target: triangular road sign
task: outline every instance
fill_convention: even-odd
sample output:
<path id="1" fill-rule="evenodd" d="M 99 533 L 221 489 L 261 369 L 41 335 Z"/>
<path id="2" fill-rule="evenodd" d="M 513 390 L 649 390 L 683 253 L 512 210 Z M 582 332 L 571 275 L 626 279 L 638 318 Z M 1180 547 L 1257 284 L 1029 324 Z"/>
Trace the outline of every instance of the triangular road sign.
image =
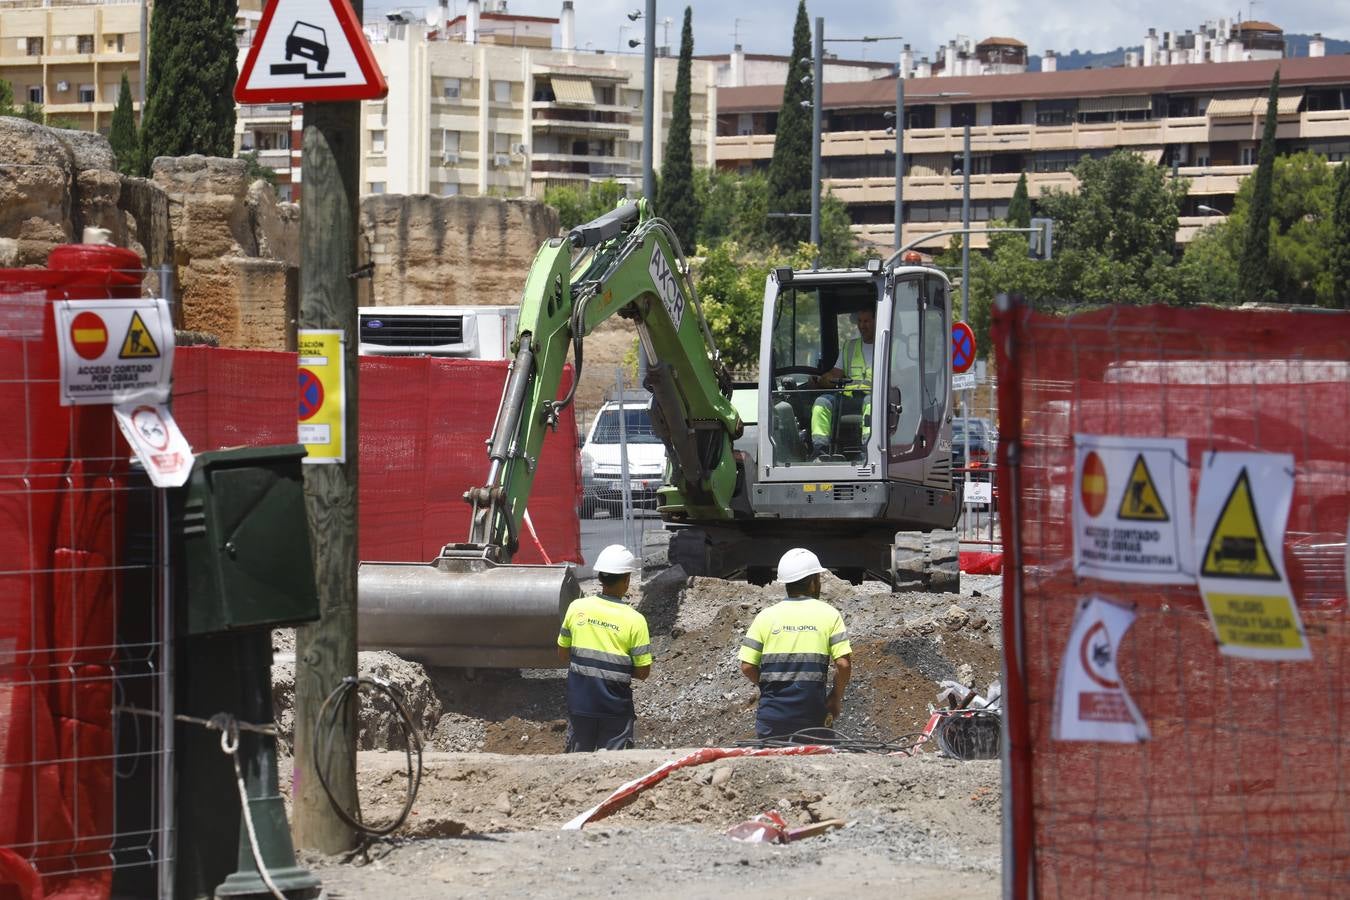
<path id="1" fill-rule="evenodd" d="M 159 358 L 160 352 L 151 333 L 146 327 L 138 312 L 134 311 L 119 353 L 119 359 Z"/>
<path id="2" fill-rule="evenodd" d="M 271 103 L 359 100 L 384 98 L 388 87 L 348 0 L 268 0 L 235 88 L 235 100 L 242 103 Z"/>
<path id="3" fill-rule="evenodd" d="M 1222 508 L 1206 546 L 1201 574 L 1207 577 L 1249 580 L 1278 581 L 1282 578 L 1273 563 L 1263 536 L 1253 498 L 1247 470 L 1243 468 Z"/>
<path id="4" fill-rule="evenodd" d="M 1137 456 L 1124 492 L 1117 515 L 1119 520 L 1169 522 L 1169 515 L 1162 501 L 1142 453 Z"/>

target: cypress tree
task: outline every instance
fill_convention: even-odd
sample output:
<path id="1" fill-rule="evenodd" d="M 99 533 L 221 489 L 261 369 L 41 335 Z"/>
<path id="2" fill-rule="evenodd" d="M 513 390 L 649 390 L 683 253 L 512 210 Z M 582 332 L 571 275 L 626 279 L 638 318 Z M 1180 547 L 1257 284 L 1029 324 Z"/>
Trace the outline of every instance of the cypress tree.
<path id="1" fill-rule="evenodd" d="M 1030 228 L 1031 210 L 1026 173 L 1022 172 L 1009 205 L 1007 217 L 1009 223 L 1012 227 L 1023 228 Z"/>
<path id="2" fill-rule="evenodd" d="M 1335 181 L 1333 205 L 1333 217 L 1331 250 L 1332 304 L 1344 309 L 1350 309 L 1350 164 L 1343 162 L 1338 168 Z"/>
<path id="3" fill-rule="evenodd" d="M 1272 213 L 1272 191 L 1278 106 L 1279 72 L 1278 68 L 1270 84 L 1264 129 L 1259 151 L 1251 205 L 1238 265 L 1238 300 L 1264 300 L 1271 297 L 1273 281 L 1270 269 L 1270 225 Z"/>
<path id="4" fill-rule="evenodd" d="M 156 157 L 198 154 L 221 157 L 233 156 L 235 117 L 233 91 L 237 76 L 236 61 L 237 47 L 233 27 L 237 4 L 232 0 L 162 0 L 155 5 L 149 44 L 148 92 L 141 123 L 142 171 L 146 171 Z"/>
<path id="5" fill-rule="evenodd" d="M 669 222 L 687 254 L 694 254 L 699 214 L 693 179 L 693 167 L 690 137 L 691 125 L 690 97 L 693 47 L 692 10 L 686 6 L 669 135 L 666 144 L 657 201 L 657 213 Z"/>
<path id="6" fill-rule="evenodd" d="M 109 138 L 109 142 L 116 159 L 118 170 L 125 175 L 140 175 L 139 145 L 130 86 L 127 75 L 123 72 L 119 91 L 118 100 L 112 116 Z"/>
<path id="7" fill-rule="evenodd" d="M 792 45 L 782 102 L 778 115 L 774 148 L 768 175 L 771 212 L 804 214 L 810 212 L 812 111 L 801 104 L 811 99 L 810 82 L 803 77 L 811 74 L 812 49 L 805 0 L 799 0 Z M 809 238 L 809 219 L 804 217 L 769 219 L 768 229 L 780 245 L 790 249 Z"/>

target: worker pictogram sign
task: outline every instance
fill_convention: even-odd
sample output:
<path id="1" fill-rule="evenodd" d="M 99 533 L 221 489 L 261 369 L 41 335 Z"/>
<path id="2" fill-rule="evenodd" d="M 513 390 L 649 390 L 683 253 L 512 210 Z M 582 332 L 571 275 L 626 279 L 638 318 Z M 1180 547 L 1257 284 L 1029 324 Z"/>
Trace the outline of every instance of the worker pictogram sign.
<path id="1" fill-rule="evenodd" d="M 178 487 L 184 484 L 189 476 L 195 461 L 195 456 L 167 406 L 163 404 L 132 402 L 115 406 L 114 413 L 121 432 L 156 487 Z"/>
<path id="2" fill-rule="evenodd" d="M 1153 584 L 1187 584 L 1195 581 L 1191 527 L 1186 440 L 1077 434 L 1075 438 L 1074 545 L 1075 575 L 1122 582 Z"/>
<path id="3" fill-rule="evenodd" d="M 235 87 L 235 99 L 242 103 L 309 102 L 378 99 L 387 95 L 387 86 L 357 18 L 347 0 L 268 0 Z"/>
<path id="4" fill-rule="evenodd" d="M 1079 601 L 1062 661 L 1056 688 L 1052 736 L 1054 740 L 1134 743 L 1150 739 L 1150 731 L 1142 715 L 1125 689 L 1118 667 L 1120 646 L 1135 618 L 1133 608 L 1094 595 Z"/>
<path id="5" fill-rule="evenodd" d="M 1196 507 L 1194 541 L 1199 564 L 1198 583 L 1222 653 L 1233 656 L 1276 661 L 1310 660 L 1310 649 L 1284 564 L 1284 537 L 1294 489 L 1294 457 L 1290 454 L 1237 453 L 1210 451 L 1203 458 Z"/>
<path id="6" fill-rule="evenodd" d="M 970 326 L 964 322 L 955 322 L 952 327 L 952 370 L 956 373 L 963 373 L 967 371 L 974 365 L 976 349 L 974 333 Z"/>
<path id="7" fill-rule="evenodd" d="M 133 312 L 119 355 L 119 359 L 149 359 L 158 358 L 159 350 L 155 341 L 138 312 Z"/>
<path id="8" fill-rule="evenodd" d="M 1095 518 L 1100 515 L 1105 507 L 1108 484 L 1105 467 L 1097 453 L 1093 451 L 1087 454 L 1080 475 L 1080 495 L 1083 507 L 1089 517 Z"/>
<path id="9" fill-rule="evenodd" d="M 298 441 L 307 447 L 306 463 L 340 463 L 345 461 L 346 437 L 345 425 L 344 334 L 341 330 L 300 330 L 298 337 L 299 366 L 298 373 Z"/>
<path id="10" fill-rule="evenodd" d="M 108 339 L 107 326 L 97 313 L 86 311 L 75 316 L 70 325 L 70 339 L 72 348 L 79 357 L 86 360 L 98 359 L 107 347 Z"/>
<path id="11" fill-rule="evenodd" d="M 53 303 L 60 360 L 62 405 L 117 404 L 134 400 L 153 403 L 168 402 L 174 345 L 172 321 L 167 304 L 164 300 L 127 299 L 123 300 L 64 300 Z"/>
<path id="12" fill-rule="evenodd" d="M 1201 572 L 1205 576 L 1255 580 L 1281 580 L 1281 575 L 1272 562 L 1255 507 L 1248 472 L 1244 467 L 1233 485 L 1207 542 Z"/>
<path id="13" fill-rule="evenodd" d="M 1138 454 L 1133 467 L 1117 513 L 1117 519 L 1132 521 L 1147 521 L 1166 522 L 1169 518 L 1166 507 L 1162 500 L 1156 487 L 1143 454 Z"/>

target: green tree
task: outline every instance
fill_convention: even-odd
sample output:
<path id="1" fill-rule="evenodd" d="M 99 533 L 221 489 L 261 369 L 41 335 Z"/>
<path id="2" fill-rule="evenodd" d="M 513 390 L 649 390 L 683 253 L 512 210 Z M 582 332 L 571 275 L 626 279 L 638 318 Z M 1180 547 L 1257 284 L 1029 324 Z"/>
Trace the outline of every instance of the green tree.
<path id="1" fill-rule="evenodd" d="M 1176 267 L 1177 299 L 1183 304 L 1204 303 L 1230 303 L 1237 290 L 1237 268 L 1228 223 L 1206 227 L 1201 230 L 1186 247 L 1184 255 Z"/>
<path id="2" fill-rule="evenodd" d="M 746 250 L 734 240 L 726 240 L 708 252 L 696 266 L 696 286 L 703 311 L 724 361 L 733 370 L 755 369 L 758 365 L 759 335 L 766 279 L 773 267 L 787 265 L 797 269 L 811 267 L 811 245 L 802 244 L 796 253 L 790 256 L 776 251 L 768 254 Z"/>
<path id="3" fill-rule="evenodd" d="M 233 156 L 235 117 L 233 90 L 237 76 L 236 63 L 237 46 L 233 28 L 237 5 L 233 0 L 175 0 L 157 5 L 150 25 L 148 93 L 141 123 L 142 163 L 144 172 L 156 157 L 198 154 L 223 157 Z"/>
<path id="4" fill-rule="evenodd" d="M 810 209 L 812 131 L 811 110 L 802 104 L 810 99 L 809 79 L 803 79 L 811 73 L 812 50 L 805 0 L 799 0 L 787 77 L 777 121 L 773 151 L 768 174 L 770 210 L 777 213 L 808 213 Z M 770 220 L 769 227 L 777 245 L 792 247 L 809 237 L 809 219 L 800 216 L 792 217 L 786 216 Z"/>
<path id="5" fill-rule="evenodd" d="M 1020 228 L 1030 228 L 1031 210 L 1026 172 L 1022 172 L 1009 205 L 1007 220 L 1010 226 Z"/>
<path id="6" fill-rule="evenodd" d="M 118 99 L 112 117 L 109 136 L 109 143 L 114 154 L 119 171 L 125 175 L 137 175 L 141 173 L 140 150 L 130 86 L 127 74 L 123 71 L 120 85 Z"/>
<path id="7" fill-rule="evenodd" d="M 250 184 L 259 179 L 266 181 L 269 185 L 275 187 L 277 175 L 274 169 L 262 164 L 259 160 L 259 155 L 257 151 L 240 152 L 239 158 L 245 163 L 245 175 Z"/>
<path id="8" fill-rule="evenodd" d="M 1331 305 L 1334 301 L 1333 253 L 1336 249 L 1334 215 L 1336 178 L 1324 156 L 1306 151 L 1274 158 L 1269 180 L 1266 231 L 1268 246 L 1267 274 L 1269 291 L 1264 297 L 1277 297 L 1283 302 L 1310 305 Z M 1222 231 L 1234 260 L 1240 260 L 1252 229 L 1253 217 L 1260 214 L 1258 207 L 1262 188 L 1255 175 L 1243 180 L 1237 194 L 1233 211 Z M 1262 299 L 1245 291 L 1240 264 L 1232 295 L 1240 299 Z"/>
<path id="9" fill-rule="evenodd" d="M 12 87 L 8 81 L 0 80 L 0 116 L 10 116 L 22 118 L 40 124 L 44 123 L 45 117 L 42 106 L 29 101 L 20 106 L 16 107 Z"/>
<path id="10" fill-rule="evenodd" d="M 625 187 L 612 179 L 585 187 L 559 186 L 546 188 L 543 201 L 558 210 L 562 230 L 567 231 L 593 219 L 615 208 L 626 196 Z"/>
<path id="11" fill-rule="evenodd" d="M 767 176 L 762 172 L 744 175 L 712 169 L 697 169 L 694 173 L 694 186 L 700 212 L 696 243 L 703 248 L 715 248 L 725 241 L 734 240 L 744 249 L 764 250 L 770 245 L 766 224 L 766 214 L 769 209 Z"/>
<path id="12" fill-rule="evenodd" d="M 1276 151 L 1275 144 L 1280 74 L 1278 68 L 1270 84 L 1263 134 L 1254 179 L 1252 205 L 1248 213 L 1247 226 L 1239 258 L 1237 300 L 1265 300 L 1274 295 L 1270 266 L 1270 230 L 1273 170 Z"/>
<path id="13" fill-rule="evenodd" d="M 687 254 L 695 252 L 699 214 L 693 179 L 693 163 L 690 139 L 691 121 L 690 102 L 693 47 L 692 10 L 686 6 L 669 134 L 666 145 L 656 206 L 657 213 L 669 222 Z"/>
<path id="14" fill-rule="evenodd" d="M 1344 309 L 1350 309 L 1350 164 L 1344 162 L 1338 167 L 1335 183 L 1331 248 L 1332 259 L 1330 268 L 1331 292 L 1331 304 Z"/>

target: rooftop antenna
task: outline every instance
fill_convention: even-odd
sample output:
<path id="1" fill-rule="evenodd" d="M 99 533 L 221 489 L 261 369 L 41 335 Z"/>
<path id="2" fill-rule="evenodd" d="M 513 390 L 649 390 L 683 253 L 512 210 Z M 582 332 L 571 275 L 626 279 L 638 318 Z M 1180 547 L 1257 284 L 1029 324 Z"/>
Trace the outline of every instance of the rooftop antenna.
<path id="1" fill-rule="evenodd" d="M 753 20 L 738 17 L 734 19 L 733 26 L 733 46 L 737 46 L 740 44 L 739 35 L 739 26 L 743 23 L 750 24 Z"/>

